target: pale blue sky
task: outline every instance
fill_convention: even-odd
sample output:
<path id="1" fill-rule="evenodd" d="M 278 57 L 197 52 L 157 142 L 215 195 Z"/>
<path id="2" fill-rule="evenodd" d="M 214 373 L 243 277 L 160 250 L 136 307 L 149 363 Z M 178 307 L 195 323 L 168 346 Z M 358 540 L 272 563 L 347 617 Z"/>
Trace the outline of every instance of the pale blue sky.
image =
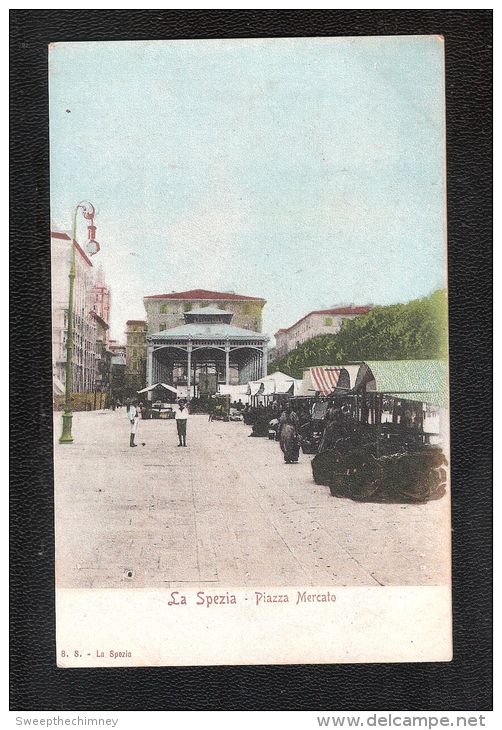
<path id="1" fill-rule="evenodd" d="M 308 311 L 343 303 L 391 303 L 420 297 L 445 284 L 445 216 L 443 42 L 436 36 L 400 37 L 68 43 L 56 43 L 50 54 L 51 201 L 53 226 L 69 231 L 73 205 L 87 198 L 97 207 L 97 237 L 103 247 L 94 264 L 101 263 L 113 293 L 112 333 L 122 340 L 126 318 L 144 318 L 143 295 L 197 288 L 229 290 L 266 298 L 264 325 L 269 334 L 292 323 Z M 85 237 L 85 223 L 80 221 L 79 238 Z"/>

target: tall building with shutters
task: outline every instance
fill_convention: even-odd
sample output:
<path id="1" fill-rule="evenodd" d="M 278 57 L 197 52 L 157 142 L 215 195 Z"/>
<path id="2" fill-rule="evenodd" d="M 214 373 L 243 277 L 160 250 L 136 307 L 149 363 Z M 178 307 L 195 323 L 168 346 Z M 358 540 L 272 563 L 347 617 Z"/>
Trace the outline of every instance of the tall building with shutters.
<path id="1" fill-rule="evenodd" d="M 97 323 L 91 314 L 93 301 L 94 271 L 92 262 L 77 242 L 64 232 L 51 231 L 51 277 L 52 299 L 52 336 L 53 382 L 54 395 L 62 397 L 65 391 L 66 373 L 69 285 L 69 275 L 72 258 L 72 245 L 75 250 L 76 272 L 74 286 L 73 321 L 74 335 L 73 347 L 72 393 L 89 393 L 93 391 L 96 373 L 96 351 Z"/>

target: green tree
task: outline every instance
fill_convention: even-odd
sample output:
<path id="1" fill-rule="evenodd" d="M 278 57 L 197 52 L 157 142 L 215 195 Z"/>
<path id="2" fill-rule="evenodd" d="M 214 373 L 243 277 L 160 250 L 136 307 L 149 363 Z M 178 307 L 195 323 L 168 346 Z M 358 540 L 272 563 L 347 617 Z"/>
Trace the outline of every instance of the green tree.
<path id="1" fill-rule="evenodd" d="M 369 313 L 351 320 L 345 320 L 339 332 L 335 335 L 321 335 L 311 339 L 298 346 L 280 360 L 271 363 L 270 372 L 280 370 L 294 377 L 301 378 L 303 369 L 319 365 L 332 365 L 369 360 L 434 359 L 447 359 L 447 296 L 445 290 L 438 290 L 428 297 L 413 300 L 408 303 L 374 307 Z"/>

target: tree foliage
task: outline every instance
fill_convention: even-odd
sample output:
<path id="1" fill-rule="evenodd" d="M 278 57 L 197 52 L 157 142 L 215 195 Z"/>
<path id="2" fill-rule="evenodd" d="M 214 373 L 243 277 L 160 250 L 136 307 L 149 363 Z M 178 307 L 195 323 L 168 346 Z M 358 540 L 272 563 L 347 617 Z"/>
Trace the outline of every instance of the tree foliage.
<path id="1" fill-rule="evenodd" d="M 300 379 L 304 368 L 320 365 L 334 365 L 367 360 L 440 359 L 447 359 L 447 298 L 445 290 L 438 290 L 428 297 L 414 300 L 407 303 L 374 307 L 368 314 L 344 321 L 338 333 L 317 336 L 296 347 L 283 358 L 270 364 L 270 373 L 279 370 Z"/>

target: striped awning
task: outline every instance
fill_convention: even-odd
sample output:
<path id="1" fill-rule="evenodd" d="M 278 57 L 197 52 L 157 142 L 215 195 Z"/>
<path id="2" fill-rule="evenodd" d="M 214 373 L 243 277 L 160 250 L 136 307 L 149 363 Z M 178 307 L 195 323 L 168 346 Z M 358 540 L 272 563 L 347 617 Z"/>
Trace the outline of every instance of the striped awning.
<path id="1" fill-rule="evenodd" d="M 312 367 L 310 370 L 312 380 L 315 390 L 320 392 L 321 395 L 329 395 L 337 385 L 340 377 L 340 368 L 330 367 Z"/>

